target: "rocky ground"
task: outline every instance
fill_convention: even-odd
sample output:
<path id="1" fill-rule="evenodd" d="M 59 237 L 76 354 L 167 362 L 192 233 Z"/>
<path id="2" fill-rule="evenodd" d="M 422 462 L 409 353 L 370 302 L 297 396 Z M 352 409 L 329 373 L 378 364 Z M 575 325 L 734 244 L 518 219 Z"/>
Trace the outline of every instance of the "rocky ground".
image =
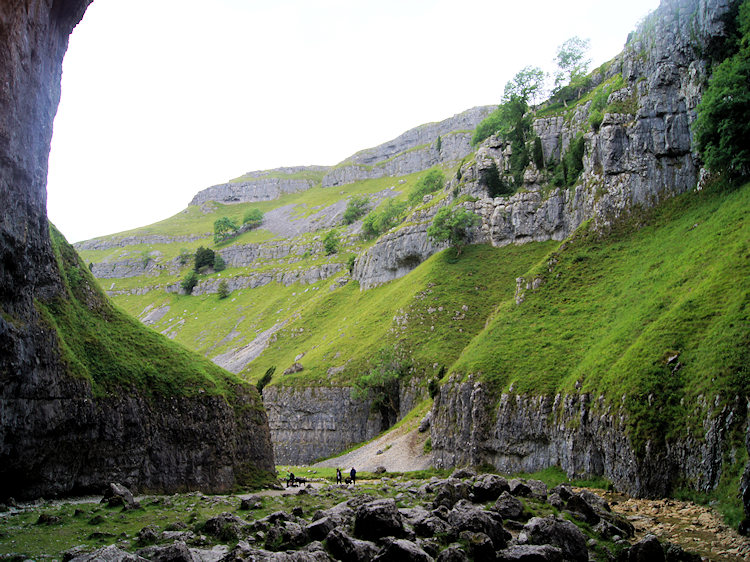
<path id="1" fill-rule="evenodd" d="M 385 477 L 353 486 L 335 486 L 323 481 L 266 494 L 239 496 L 205 496 L 199 493 L 170 496 L 134 498 L 123 488 L 113 487 L 99 505 L 88 506 L 84 503 L 27 507 L 26 525 L 20 521 L 24 508 L 14 508 L 0 518 L 0 558 L 14 560 L 61 559 L 79 562 L 140 560 L 205 562 L 259 560 L 290 561 L 367 560 L 466 561 L 470 560 L 527 561 L 597 560 L 628 561 L 700 561 L 699 549 L 706 560 L 745 560 L 750 548 L 710 515 L 710 510 L 679 502 L 646 502 L 559 485 L 549 490 L 542 481 L 512 479 L 460 469 L 447 478 L 415 479 Z M 27 554 L 22 544 L 58 543 L 77 519 L 89 535 L 80 542 Z M 691 525 L 715 536 L 691 542 L 686 532 Z"/>

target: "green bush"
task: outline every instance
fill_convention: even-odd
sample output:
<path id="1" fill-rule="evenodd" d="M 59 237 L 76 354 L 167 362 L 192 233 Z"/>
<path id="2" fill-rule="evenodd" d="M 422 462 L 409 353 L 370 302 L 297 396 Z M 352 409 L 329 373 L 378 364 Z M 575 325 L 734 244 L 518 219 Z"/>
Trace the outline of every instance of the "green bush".
<path id="1" fill-rule="evenodd" d="M 434 168 L 427 172 L 424 176 L 420 177 L 409 195 L 408 201 L 410 205 L 415 205 L 422 201 L 423 197 L 428 194 L 441 190 L 445 184 L 445 175 L 441 170 Z"/>
<path id="2" fill-rule="evenodd" d="M 264 213 L 260 209 L 256 208 L 250 208 L 245 214 L 243 218 L 243 225 L 248 225 L 251 229 L 259 227 L 263 223 Z"/>
<path id="3" fill-rule="evenodd" d="M 361 235 L 363 239 L 371 239 L 380 235 L 389 230 L 401 222 L 403 214 L 406 209 L 406 203 L 395 201 L 392 199 L 388 199 L 380 211 L 375 210 L 369 213 L 363 220 L 362 231 Z"/>
<path id="4" fill-rule="evenodd" d="M 228 297 L 230 293 L 227 282 L 226 280 L 222 280 L 219 284 L 218 287 L 217 292 L 219 299 L 224 299 Z"/>
<path id="5" fill-rule="evenodd" d="M 201 246 L 196 250 L 194 257 L 194 271 L 198 272 L 204 267 L 213 267 L 214 265 L 216 255 L 214 251 L 208 248 Z"/>
<path id="6" fill-rule="evenodd" d="M 356 259 L 357 256 L 355 254 L 351 254 L 347 259 L 347 268 L 349 272 L 350 276 L 352 274 Z"/>
<path id="7" fill-rule="evenodd" d="M 544 167 L 544 158 L 542 142 L 540 137 L 535 136 L 533 141 L 532 158 L 534 163 L 538 170 L 542 170 Z"/>
<path id="8" fill-rule="evenodd" d="M 226 263 L 222 256 L 220 254 L 216 253 L 215 252 L 215 256 L 213 264 L 213 268 L 215 272 L 219 272 L 224 270 L 225 268 L 226 270 Z"/>
<path id="9" fill-rule="evenodd" d="M 438 243 L 448 241 L 450 245 L 456 249 L 457 255 L 460 255 L 465 244 L 469 236 L 469 229 L 479 224 L 480 218 L 475 214 L 462 207 L 442 207 L 435 216 L 432 223 L 428 228 L 427 233 L 429 237 Z"/>
<path id="10" fill-rule="evenodd" d="M 603 115 L 601 110 L 596 109 L 590 112 L 588 121 L 590 125 L 594 132 L 598 132 L 600 127 L 603 120 Z"/>
<path id="11" fill-rule="evenodd" d="M 571 142 L 567 152 L 564 157 L 564 166 L 566 182 L 568 186 L 574 185 L 577 181 L 583 169 L 584 141 L 583 136 L 579 133 Z"/>
<path id="12" fill-rule="evenodd" d="M 489 196 L 494 198 L 495 197 L 512 193 L 512 190 L 500 175 L 499 170 L 494 160 L 488 169 L 482 169 L 480 183 L 486 187 Z"/>
<path id="13" fill-rule="evenodd" d="M 214 222 L 214 243 L 218 244 L 226 240 L 235 234 L 239 227 L 235 222 L 227 217 L 221 217 Z"/>
<path id="14" fill-rule="evenodd" d="M 191 294 L 194 288 L 198 282 L 198 278 L 197 273 L 193 270 L 188 273 L 183 279 L 180 284 L 181 287 L 186 294 Z"/>
<path id="15" fill-rule="evenodd" d="M 369 204 L 369 199 L 365 196 L 353 196 L 348 202 L 346 209 L 343 216 L 343 222 L 348 225 L 353 223 L 366 214 Z"/>
<path id="16" fill-rule="evenodd" d="M 339 248 L 340 242 L 338 232 L 334 229 L 328 233 L 324 239 L 324 248 L 327 255 L 331 255 L 337 253 Z"/>

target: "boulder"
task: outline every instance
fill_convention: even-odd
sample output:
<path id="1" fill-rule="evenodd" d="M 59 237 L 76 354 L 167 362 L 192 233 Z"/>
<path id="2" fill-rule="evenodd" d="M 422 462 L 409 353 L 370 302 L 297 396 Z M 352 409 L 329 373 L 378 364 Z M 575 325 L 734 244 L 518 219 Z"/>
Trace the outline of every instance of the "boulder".
<path id="1" fill-rule="evenodd" d="M 456 545 L 451 545 L 440 553 L 437 558 L 437 562 L 469 562 L 469 557 L 460 546 Z"/>
<path id="2" fill-rule="evenodd" d="M 241 499 L 240 510 L 247 510 L 258 509 L 262 507 L 262 501 L 260 496 L 256 495 L 251 495 Z"/>
<path id="3" fill-rule="evenodd" d="M 305 529 L 298 523 L 291 521 L 279 521 L 268 529 L 265 544 L 266 548 L 275 551 L 300 548 L 309 542 L 309 536 Z"/>
<path id="4" fill-rule="evenodd" d="M 485 533 L 468 531 L 462 531 L 459 536 L 460 540 L 466 545 L 470 558 L 476 561 L 495 561 L 495 547 L 492 540 Z"/>
<path id="5" fill-rule="evenodd" d="M 313 540 L 322 540 L 337 526 L 335 521 L 330 517 L 326 516 L 312 522 L 306 527 L 306 531 L 309 537 Z"/>
<path id="6" fill-rule="evenodd" d="M 502 550 L 497 553 L 496 562 L 563 562 L 563 554 L 561 549 L 557 547 L 549 545 L 515 545 Z"/>
<path id="7" fill-rule="evenodd" d="M 529 544 L 542 545 L 548 544 L 559 548 L 563 551 L 564 558 L 575 561 L 588 562 L 588 551 L 586 538 L 580 530 L 571 522 L 552 518 L 544 518 L 534 517 L 525 525 L 523 530 Z"/>
<path id="8" fill-rule="evenodd" d="M 462 468 L 458 468 L 451 474 L 450 478 L 462 480 L 473 478 L 475 478 L 477 475 L 476 471 L 471 468 L 466 467 Z"/>
<path id="9" fill-rule="evenodd" d="M 403 522 L 400 514 L 393 499 L 383 499 L 370 502 L 359 507 L 356 512 L 354 524 L 354 534 L 359 538 L 369 540 L 373 540 L 388 536 L 401 537 L 404 532 Z"/>
<path id="10" fill-rule="evenodd" d="M 416 544 L 408 540 L 402 539 L 397 539 L 389 541 L 379 554 L 373 558 L 373 562 L 432 562 L 434 559 Z"/>
<path id="11" fill-rule="evenodd" d="M 451 477 L 440 484 L 437 488 L 437 493 L 434 502 L 436 506 L 441 505 L 451 509 L 459 500 L 468 500 L 471 488 L 468 483 L 462 481 Z"/>
<path id="12" fill-rule="evenodd" d="M 547 485 L 543 481 L 532 479 L 526 480 L 526 485 L 530 488 L 532 497 L 534 497 L 542 500 L 546 500 L 548 491 Z"/>
<path id="13" fill-rule="evenodd" d="M 655 535 L 648 534 L 642 540 L 632 545 L 629 550 L 628 557 L 628 562 L 665 562 L 666 559 L 663 547 Z"/>
<path id="14" fill-rule="evenodd" d="M 463 531 L 469 531 L 477 533 L 483 533 L 489 537 L 493 544 L 495 549 L 500 549 L 505 547 L 507 543 L 506 532 L 503 527 L 501 519 L 496 513 L 491 512 L 480 509 L 466 502 L 459 502 L 450 513 L 448 520 L 453 535 L 459 534 Z"/>
<path id="15" fill-rule="evenodd" d="M 576 494 L 571 496 L 566 503 L 566 508 L 571 512 L 579 519 L 582 520 L 591 525 L 596 525 L 601 519 L 594 508 L 581 496 Z"/>
<path id="16" fill-rule="evenodd" d="M 169 545 L 147 547 L 136 551 L 136 554 L 153 562 L 193 562 L 193 557 L 190 551 L 184 542 L 179 541 Z"/>
<path id="17" fill-rule="evenodd" d="M 509 490 L 511 494 L 515 496 L 528 497 L 532 496 L 532 491 L 531 487 L 527 485 L 524 481 L 516 478 L 509 481 Z"/>
<path id="18" fill-rule="evenodd" d="M 504 492 L 509 491 L 509 486 L 507 480 L 500 476 L 493 474 L 484 474 L 476 478 L 471 489 L 474 496 L 474 502 L 481 503 L 489 501 L 494 501 Z"/>
<path id="19" fill-rule="evenodd" d="M 121 505 L 128 507 L 136 507 L 138 505 L 129 489 L 123 485 L 118 483 L 110 483 L 107 488 L 106 488 L 101 502 L 106 503 L 111 507 Z"/>
<path id="20" fill-rule="evenodd" d="M 202 531 L 207 534 L 212 535 L 220 540 L 229 542 L 240 538 L 243 530 L 249 527 L 248 522 L 228 512 L 225 512 L 206 521 Z"/>
<path id="21" fill-rule="evenodd" d="M 522 502 L 507 491 L 504 491 L 497 500 L 494 505 L 493 510 L 499 514 L 504 519 L 518 520 L 523 518 L 524 512 L 524 506 Z"/>
<path id="22" fill-rule="evenodd" d="M 354 539 L 340 529 L 336 528 L 330 532 L 326 539 L 326 546 L 332 557 L 338 560 L 344 560 L 354 562 L 369 562 L 375 556 L 379 549 L 374 543 L 367 541 Z"/>

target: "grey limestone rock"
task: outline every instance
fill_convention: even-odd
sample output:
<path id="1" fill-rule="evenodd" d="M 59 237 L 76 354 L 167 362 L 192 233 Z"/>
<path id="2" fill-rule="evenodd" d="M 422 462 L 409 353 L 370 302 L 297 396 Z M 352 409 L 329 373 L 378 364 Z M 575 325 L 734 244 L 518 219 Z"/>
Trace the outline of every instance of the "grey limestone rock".
<path id="1" fill-rule="evenodd" d="M 356 511 L 354 523 L 354 535 L 362 539 L 369 540 L 376 540 L 385 536 L 401 537 L 404 533 L 404 527 L 402 517 L 396 506 L 395 500 L 391 499 L 381 499 L 361 505 Z"/>
<path id="2" fill-rule="evenodd" d="M 523 527 L 529 544 L 544 545 L 550 545 L 560 548 L 565 559 L 583 562 L 588 562 L 589 558 L 586 537 L 574 524 L 568 521 L 562 521 L 551 518 L 544 518 L 534 517 Z"/>
<path id="3" fill-rule="evenodd" d="M 431 562 L 435 559 L 414 542 L 404 539 L 396 539 L 387 542 L 386 546 L 373 558 L 373 562 Z"/>
<path id="4" fill-rule="evenodd" d="M 371 542 L 352 538 L 345 532 L 338 527 L 330 532 L 326 539 L 327 549 L 335 559 L 342 560 L 348 560 L 354 562 L 370 562 L 379 550 L 377 546 Z"/>

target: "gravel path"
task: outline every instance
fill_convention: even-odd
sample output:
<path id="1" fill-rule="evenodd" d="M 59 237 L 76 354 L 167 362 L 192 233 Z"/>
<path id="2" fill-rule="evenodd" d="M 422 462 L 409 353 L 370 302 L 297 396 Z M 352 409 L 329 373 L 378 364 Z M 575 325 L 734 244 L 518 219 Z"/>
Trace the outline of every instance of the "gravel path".
<path id="1" fill-rule="evenodd" d="M 431 467 L 432 458 L 430 454 L 424 454 L 424 444 L 430 433 L 419 433 L 416 428 L 402 427 L 385 434 L 373 441 L 353 451 L 340 456 L 317 463 L 313 467 L 341 467 L 346 474 L 353 465 L 358 471 L 366 471 L 370 472 L 381 466 L 390 472 L 402 472 L 427 469 Z"/>

